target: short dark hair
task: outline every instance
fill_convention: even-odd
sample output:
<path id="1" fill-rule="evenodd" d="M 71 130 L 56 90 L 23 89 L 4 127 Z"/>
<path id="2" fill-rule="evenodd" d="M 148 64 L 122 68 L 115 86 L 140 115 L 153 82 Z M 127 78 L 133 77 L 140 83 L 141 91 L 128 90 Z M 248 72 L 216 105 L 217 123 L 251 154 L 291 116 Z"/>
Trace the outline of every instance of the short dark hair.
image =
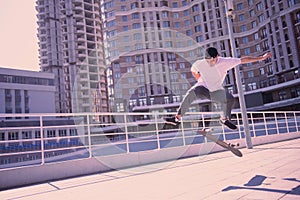
<path id="1" fill-rule="evenodd" d="M 219 55 L 217 49 L 213 47 L 209 47 L 208 49 L 207 47 L 205 54 L 205 58 L 209 58 L 207 59 L 211 58 L 215 58 Z"/>

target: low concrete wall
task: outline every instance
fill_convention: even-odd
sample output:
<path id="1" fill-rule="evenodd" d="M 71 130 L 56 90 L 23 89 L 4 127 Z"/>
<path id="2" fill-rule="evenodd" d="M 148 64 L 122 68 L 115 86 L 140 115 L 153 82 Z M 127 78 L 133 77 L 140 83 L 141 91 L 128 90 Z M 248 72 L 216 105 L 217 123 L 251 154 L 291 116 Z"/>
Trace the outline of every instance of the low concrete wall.
<path id="1" fill-rule="evenodd" d="M 43 165 L 29 166 L 10 169 L 6 169 L 0 170 L 0 190 L 32 184 L 50 181 L 95 173 L 98 173 L 118 169 L 122 169 L 154 163 L 176 160 L 180 158 L 203 155 L 224 150 L 222 147 L 213 143 L 207 143 L 205 144 L 200 144 L 181 147 L 176 147 L 165 149 L 155 150 L 133 153 L 123 154 L 108 156 L 98 157 L 54 163 L 45 164 Z M 300 133 L 288 133 L 284 134 L 263 136 L 252 138 L 253 145 L 258 145 L 292 139 L 300 137 Z M 229 142 L 239 142 L 241 148 L 246 147 L 244 139 L 240 139 Z"/>

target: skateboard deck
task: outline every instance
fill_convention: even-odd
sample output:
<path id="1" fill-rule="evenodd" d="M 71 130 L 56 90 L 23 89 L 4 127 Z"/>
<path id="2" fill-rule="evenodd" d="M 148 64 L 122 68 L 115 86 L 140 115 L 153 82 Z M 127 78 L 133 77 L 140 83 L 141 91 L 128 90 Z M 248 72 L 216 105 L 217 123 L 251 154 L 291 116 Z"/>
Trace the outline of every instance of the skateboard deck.
<path id="1" fill-rule="evenodd" d="M 235 146 L 239 146 L 239 144 L 233 144 L 227 143 L 222 140 L 218 139 L 219 138 L 209 133 L 213 131 L 213 128 L 205 128 L 201 130 L 199 130 L 196 132 L 202 135 L 211 140 L 217 144 L 230 151 L 235 155 L 239 157 L 242 157 L 242 153 L 236 148 L 235 147 Z"/>

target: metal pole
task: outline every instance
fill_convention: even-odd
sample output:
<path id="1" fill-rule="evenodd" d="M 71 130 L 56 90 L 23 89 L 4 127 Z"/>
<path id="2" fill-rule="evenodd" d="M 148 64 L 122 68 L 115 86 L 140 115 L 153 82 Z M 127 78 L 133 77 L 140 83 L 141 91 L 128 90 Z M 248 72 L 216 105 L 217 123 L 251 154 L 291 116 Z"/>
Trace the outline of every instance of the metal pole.
<path id="1" fill-rule="evenodd" d="M 236 85 L 237 83 L 238 94 L 240 106 L 244 128 L 245 133 L 246 145 L 248 149 L 252 149 L 253 148 L 249 126 L 245 101 L 243 91 L 241 79 L 240 74 L 239 65 L 235 67 Z M 235 45 L 235 41 L 233 33 L 232 21 L 233 17 L 233 4 L 232 0 L 224 0 L 225 8 L 227 17 L 228 31 L 230 42 L 231 47 L 232 51 L 232 55 L 233 57 L 237 57 L 236 47 Z"/>

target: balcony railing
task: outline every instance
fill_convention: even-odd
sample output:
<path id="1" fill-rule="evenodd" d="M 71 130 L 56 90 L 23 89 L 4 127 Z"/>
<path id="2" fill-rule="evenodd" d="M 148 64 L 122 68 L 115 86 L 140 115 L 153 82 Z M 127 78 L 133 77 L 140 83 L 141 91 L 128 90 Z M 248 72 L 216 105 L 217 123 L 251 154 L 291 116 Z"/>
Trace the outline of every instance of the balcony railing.
<path id="1" fill-rule="evenodd" d="M 235 112 L 232 116 L 232 120 L 238 127 L 236 131 L 229 130 L 218 123 L 218 113 L 213 113 L 209 112 L 201 113 L 192 112 L 187 114 L 183 117 L 180 127 L 174 127 L 165 125 L 162 118 L 173 113 L 106 113 L 50 114 L 0 114 L 0 169 L 4 169 L 32 165 L 43 165 L 47 163 L 57 162 L 87 158 L 95 156 L 106 156 L 154 150 L 158 150 L 189 145 L 195 145 L 208 142 L 203 136 L 197 134 L 197 130 L 201 129 L 206 126 L 214 127 L 213 134 L 218 136 L 223 140 L 237 140 L 245 137 L 243 124 L 241 118 L 241 113 Z M 254 138 L 263 136 L 267 136 L 299 132 L 300 126 L 300 111 L 293 112 L 249 112 L 248 114 L 251 136 Z M 114 122 L 99 122 L 104 118 L 109 119 Z"/>

